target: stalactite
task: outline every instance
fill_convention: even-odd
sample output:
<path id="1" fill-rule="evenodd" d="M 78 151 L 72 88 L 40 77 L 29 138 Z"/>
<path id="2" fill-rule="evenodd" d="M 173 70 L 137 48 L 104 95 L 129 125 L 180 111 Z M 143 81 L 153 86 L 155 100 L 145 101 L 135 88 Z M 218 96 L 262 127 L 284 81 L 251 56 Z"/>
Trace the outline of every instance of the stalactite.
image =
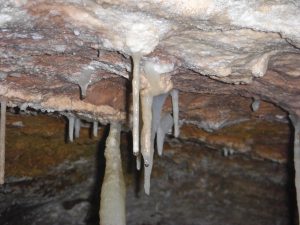
<path id="1" fill-rule="evenodd" d="M 173 121 L 174 121 L 172 116 L 168 113 L 169 114 L 166 114 L 161 118 L 160 125 L 158 128 L 157 133 L 157 149 L 158 153 L 160 156 L 162 155 L 163 147 L 165 136 L 169 131 L 172 127 L 173 125 Z"/>
<path id="2" fill-rule="evenodd" d="M 253 112 L 255 112 L 259 109 L 260 105 L 260 99 L 256 98 L 254 98 L 253 101 L 252 105 L 251 103 L 251 108 Z"/>
<path id="3" fill-rule="evenodd" d="M 294 158 L 295 176 L 295 182 L 297 198 L 298 214 L 300 217 L 300 118 L 299 116 L 294 114 L 290 114 L 290 118 L 294 127 Z"/>
<path id="4" fill-rule="evenodd" d="M 93 136 L 96 137 L 98 136 L 98 121 L 94 121 L 93 124 Z"/>
<path id="5" fill-rule="evenodd" d="M 179 135 L 179 107 L 178 94 L 178 90 L 174 89 L 170 92 L 170 93 L 172 97 L 172 102 L 173 114 L 174 130 L 174 137 L 178 137 Z"/>
<path id="6" fill-rule="evenodd" d="M 151 141 L 151 134 L 152 112 L 152 106 L 153 96 L 149 95 L 142 95 L 141 99 L 142 107 L 142 112 L 143 126 L 141 134 L 141 149 L 144 160 L 145 172 L 145 177 L 144 181 L 145 183 L 144 185 L 145 193 L 148 194 L 150 193 L 150 178 L 152 169 L 153 161 L 153 156 L 154 152 L 153 148 L 153 144 Z"/>
<path id="7" fill-rule="evenodd" d="M 153 166 L 154 144 L 155 136 L 159 127 L 161 118 L 161 113 L 163 105 L 168 95 L 169 94 L 162 94 L 157 96 L 150 96 L 144 97 L 142 94 L 142 107 L 143 123 L 144 123 L 141 136 L 142 140 L 142 146 L 141 144 L 142 149 L 147 148 L 148 153 L 147 158 L 148 156 L 148 162 L 145 166 L 144 183 L 144 189 L 146 194 L 150 194 L 150 182 L 151 174 Z M 147 99 L 150 98 L 151 100 Z M 150 123 L 150 128 L 149 126 Z"/>
<path id="8" fill-rule="evenodd" d="M 91 79 L 93 70 L 92 70 L 88 68 L 84 69 L 80 75 L 78 80 L 77 81 L 80 88 L 80 90 L 81 96 L 80 94 L 81 99 L 82 99 L 86 98 L 86 94 L 87 90 L 88 87 L 91 82 Z"/>
<path id="9" fill-rule="evenodd" d="M 75 138 L 79 138 L 80 135 L 81 121 L 79 118 L 75 118 Z"/>
<path id="10" fill-rule="evenodd" d="M 153 154 L 151 143 L 151 134 L 152 114 L 152 108 L 153 96 L 149 95 L 142 95 L 141 97 L 142 109 L 142 113 L 143 125 L 141 135 L 141 150 L 144 160 L 144 164 L 147 168 L 150 164 L 152 164 L 153 157 L 151 157 Z"/>
<path id="11" fill-rule="evenodd" d="M 167 97 L 168 97 L 168 94 L 163 94 L 155 96 L 154 96 L 153 100 L 152 109 L 152 132 L 151 136 L 152 140 L 150 141 L 154 142 L 155 137 L 157 130 L 158 129 L 161 118 L 161 113 L 162 109 Z"/>
<path id="12" fill-rule="evenodd" d="M 132 82 L 133 98 L 133 132 L 132 130 L 133 136 L 133 152 L 136 157 L 139 153 L 139 109 L 139 102 L 140 80 L 140 65 L 141 57 L 150 53 L 155 49 L 159 42 L 158 30 L 150 24 L 145 22 L 141 23 L 135 23 L 126 31 L 125 36 L 125 44 L 127 49 L 133 60 L 133 78 Z"/>
<path id="13" fill-rule="evenodd" d="M 144 178 L 144 185 L 145 193 L 148 194 L 150 193 L 150 179 L 153 165 L 154 145 L 155 135 L 159 126 L 161 116 L 160 116 L 163 104 L 167 97 L 169 92 L 173 88 L 172 83 L 165 80 L 161 80 L 161 74 L 169 72 L 173 69 L 173 64 L 163 64 L 158 62 L 146 61 L 144 67 L 144 76 L 146 84 L 144 85 L 145 87 L 141 90 L 142 114 L 143 124 L 141 136 L 141 150 L 144 160 L 145 171 Z"/>
<path id="14" fill-rule="evenodd" d="M 6 102 L 7 101 L 3 100 L 1 102 L 1 113 L 0 130 L 0 185 L 4 184 L 5 172 L 5 137 L 6 119 Z"/>
<path id="15" fill-rule="evenodd" d="M 133 94 L 133 132 L 132 130 L 133 138 L 133 151 L 134 155 L 138 155 L 139 153 L 139 103 L 140 79 L 140 65 L 139 67 L 141 56 L 138 54 L 133 54 L 132 59 L 133 57 L 133 65 L 134 63 L 133 74 L 132 86 Z"/>
<path id="16" fill-rule="evenodd" d="M 153 131 L 152 124 L 152 105 L 153 97 L 161 94 L 168 93 L 172 88 L 172 82 L 161 82 L 159 75 L 172 71 L 175 65 L 171 64 L 151 61 L 147 61 L 144 66 L 145 77 L 148 81 L 148 88 L 146 88 L 142 91 L 140 91 L 140 65 L 141 57 L 152 52 L 159 43 L 159 38 L 157 28 L 145 23 L 136 23 L 131 26 L 129 30 L 125 32 L 126 40 L 126 45 L 133 59 L 133 78 L 132 82 L 133 96 L 133 153 L 138 157 L 139 157 L 139 106 L 139 96 L 141 93 L 142 105 L 142 111 L 143 125 L 141 135 L 141 151 L 144 159 L 145 173 L 145 189 L 146 193 L 149 193 L 150 183 L 150 175 L 151 175 L 154 147 L 153 148 L 154 138 L 156 130 Z M 137 158 L 137 168 L 140 168 L 141 159 Z"/>
<path id="17" fill-rule="evenodd" d="M 136 157 L 136 169 L 139 171 L 141 168 L 141 154 L 138 154 Z"/>
<path id="18" fill-rule="evenodd" d="M 66 118 L 68 118 L 68 129 L 69 141 L 72 142 L 73 142 L 74 134 L 74 133 L 75 117 L 71 115 L 70 115 Z"/>
<path id="19" fill-rule="evenodd" d="M 125 184 L 122 169 L 122 165 L 120 153 L 120 139 L 121 125 L 117 123 L 111 123 L 109 135 L 106 142 L 105 157 L 106 161 L 106 165 L 104 178 L 102 186 L 101 192 L 100 213 L 99 211 L 100 219 L 100 225 L 126 225 L 125 202 L 125 193 L 126 195 Z"/>

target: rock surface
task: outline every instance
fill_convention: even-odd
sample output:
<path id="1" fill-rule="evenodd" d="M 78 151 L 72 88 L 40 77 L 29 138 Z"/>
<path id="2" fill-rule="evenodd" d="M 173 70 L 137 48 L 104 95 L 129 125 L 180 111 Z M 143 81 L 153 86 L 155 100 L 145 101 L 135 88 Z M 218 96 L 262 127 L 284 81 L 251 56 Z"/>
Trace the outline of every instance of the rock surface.
<path id="1" fill-rule="evenodd" d="M 284 225 L 293 224 L 295 206 L 294 190 L 291 182 L 291 166 L 288 142 L 289 130 L 287 124 L 282 124 L 281 130 L 264 128 L 265 135 L 253 136 L 253 131 L 244 125 L 231 129 L 231 133 L 235 133 L 233 138 L 226 127 L 215 133 L 209 133 L 193 126 L 184 126 L 179 139 L 168 137 L 162 158 L 155 156 L 155 160 L 151 186 L 151 196 L 144 195 L 142 184 L 142 173 L 137 173 L 135 169 L 135 161 L 131 153 L 131 147 L 125 132 L 122 136 L 122 157 L 127 189 L 127 224 L 131 225 L 184 224 L 190 225 L 201 224 L 216 225 L 223 224 L 270 225 L 277 224 Z M 104 171 L 103 150 L 106 133 L 104 127 L 100 129 L 99 139 L 90 139 L 88 129 L 82 128 L 81 137 L 73 143 L 64 143 L 64 129 L 66 122 L 60 117 L 17 115 L 8 115 L 7 183 L 0 190 L 0 223 L 4 225 L 51 225 L 55 224 L 74 225 L 87 224 L 94 225 L 99 224 L 98 219 L 100 186 Z M 225 155 L 224 150 L 229 143 L 242 149 L 239 136 L 235 138 L 236 132 L 248 140 L 252 139 L 254 143 L 244 143 L 249 145 L 248 153 L 240 152 L 236 150 Z M 254 123 L 256 127 L 265 127 L 266 122 L 256 118 Z M 280 153 L 280 160 L 273 160 L 276 153 Z M 200 138 L 206 135 L 209 140 L 204 143 Z M 270 127 L 277 126 L 277 122 L 268 122 Z M 256 154 L 258 149 L 266 154 Z"/>
<path id="2" fill-rule="evenodd" d="M 203 224 L 253 224 L 292 224 L 295 210 L 293 183 L 289 183 L 293 174 L 291 159 L 292 131 L 288 115 L 300 115 L 300 3 L 296 0 L 253 0 L 249 1 L 197 0 L 186 1 L 138 0 L 0 0 L 0 99 L 8 99 L 9 111 L 34 114 L 46 112 L 56 116 L 62 123 L 39 119 L 29 122 L 19 118 L 10 117 L 8 122 L 7 161 L 8 184 L 1 189 L 1 224 L 44 224 L 53 224 L 86 224 L 85 215 L 92 208 L 96 212 L 99 199 L 91 200 L 89 190 L 94 184 L 89 174 L 97 174 L 91 155 L 95 153 L 86 149 L 96 149 L 96 141 L 79 139 L 70 149 L 64 145 L 62 115 L 73 114 L 89 122 L 96 120 L 104 124 L 118 120 L 130 127 L 132 61 L 130 57 L 133 49 L 144 49 L 147 54 L 142 57 L 141 69 L 148 60 L 174 65 L 174 69 L 170 74 L 175 88 L 179 90 L 181 134 L 178 142 L 168 138 L 164 160 L 155 160 L 151 198 L 145 196 L 135 197 L 134 175 L 128 175 L 128 224 Z M 41 127 L 33 128 L 30 123 L 49 127 L 40 137 Z M 29 135 L 39 136 L 25 144 L 23 139 Z M 82 100 L 80 90 L 87 86 L 86 98 Z M 167 102 L 164 111 L 170 111 L 171 104 Z M 90 223 L 98 224 L 93 215 Z M 253 111 L 253 101 L 258 107 Z M 138 39 L 134 28 L 138 28 Z M 54 143 L 47 142 L 50 137 Z M 22 217 L 15 217 L 21 213 Z"/>
<path id="3" fill-rule="evenodd" d="M 25 103 L 33 108 L 54 111 L 73 111 L 104 122 L 112 120 L 121 120 L 125 121 L 129 103 L 128 79 L 131 72 L 130 52 L 126 46 L 126 40 L 133 24 L 142 24 L 147 29 L 153 29 L 160 41 L 153 53 L 144 57 L 143 62 L 150 58 L 176 64 L 176 68 L 172 73 L 176 88 L 186 92 L 241 95 L 249 97 L 255 96 L 274 103 L 288 111 L 298 115 L 300 106 L 299 100 L 300 42 L 300 9 L 299 2 L 290 0 L 272 1 L 244 1 L 238 3 L 234 1 L 213 1 L 207 0 L 186 2 L 179 0 L 174 2 L 153 0 L 143 1 L 87 1 L 35 1 L 1 0 L 0 16 L 1 20 L 0 38 L 0 70 L 1 74 L 0 89 L 0 96 L 8 98 L 11 105 L 21 105 Z M 91 76 L 85 101 L 80 101 L 79 86 L 83 76 Z M 214 80 L 232 84 L 251 83 L 248 85 L 227 85 Z"/>

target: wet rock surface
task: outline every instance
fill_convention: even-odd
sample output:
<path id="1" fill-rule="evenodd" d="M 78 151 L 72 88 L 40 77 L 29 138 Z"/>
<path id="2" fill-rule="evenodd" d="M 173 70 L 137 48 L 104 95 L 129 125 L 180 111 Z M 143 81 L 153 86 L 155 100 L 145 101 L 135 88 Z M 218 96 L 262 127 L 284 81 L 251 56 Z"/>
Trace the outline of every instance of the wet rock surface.
<path id="1" fill-rule="evenodd" d="M 122 133 L 122 156 L 127 189 L 127 224 L 202 224 L 247 224 L 251 225 L 264 224 L 280 224 L 285 225 L 294 224 L 295 201 L 293 184 L 291 176 L 293 170 L 290 160 L 289 144 L 287 140 L 289 136 L 289 128 L 287 124 L 281 123 L 281 129 L 268 129 L 268 125 L 276 127 L 278 122 L 265 122 L 257 119 L 253 122 L 256 131 L 262 131 L 265 135 L 254 135 L 250 125 L 235 125 L 222 129 L 218 132 L 208 133 L 192 125 L 183 127 L 179 140 L 169 136 L 164 147 L 164 153 L 162 157 L 155 156 L 153 172 L 151 182 L 151 196 L 146 196 L 143 191 L 142 184 L 142 173 L 135 172 L 135 162 L 131 154 L 131 148 L 128 142 L 128 133 Z M 65 143 L 64 134 L 65 120 L 60 117 L 17 115 L 8 115 L 7 164 L 7 182 L 0 190 L 0 222 L 5 225 L 46 224 L 98 224 L 98 215 L 101 177 L 104 171 L 103 146 L 106 134 L 106 128 L 101 128 L 98 139 L 90 139 L 88 128 L 82 128 L 81 137 L 73 143 Z M 233 139 L 229 137 L 231 133 L 240 133 L 247 140 L 254 138 L 261 140 L 253 142 L 251 152 L 236 151 L 224 156 L 224 149 L 229 142 L 241 149 L 238 143 L 240 138 Z M 262 148 L 266 154 L 258 158 L 255 148 Z M 201 136 L 215 136 L 208 141 L 201 141 Z M 281 152 L 279 160 L 272 160 L 276 151 Z M 281 145 L 272 141 L 270 136 L 277 140 L 283 140 Z"/>

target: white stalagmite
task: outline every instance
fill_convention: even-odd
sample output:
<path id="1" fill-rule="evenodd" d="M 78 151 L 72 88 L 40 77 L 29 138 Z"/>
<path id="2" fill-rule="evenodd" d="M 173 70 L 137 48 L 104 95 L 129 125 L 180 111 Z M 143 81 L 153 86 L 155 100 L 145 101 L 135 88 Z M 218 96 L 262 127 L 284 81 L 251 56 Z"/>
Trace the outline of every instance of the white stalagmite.
<path id="1" fill-rule="evenodd" d="M 126 195 L 125 184 L 122 169 L 122 165 L 120 153 L 120 139 L 121 125 L 118 123 L 111 123 L 109 135 L 106 142 L 105 157 L 106 161 L 106 165 L 104 178 L 101 191 L 100 213 L 100 225 L 126 225 L 125 204 L 125 193 Z"/>
<path id="2" fill-rule="evenodd" d="M 173 113 L 174 127 L 174 137 L 178 137 L 179 135 L 179 107 L 178 94 L 178 90 L 174 89 L 173 89 L 170 94 L 171 94 L 172 100 Z"/>
<path id="3" fill-rule="evenodd" d="M 4 184 L 5 170 L 5 137 L 6 119 L 6 101 L 4 100 L 2 101 L 1 102 L 1 113 L 0 130 L 0 185 Z"/>
<path id="4" fill-rule="evenodd" d="M 68 128 L 69 140 L 71 142 L 73 142 L 74 133 L 75 117 L 70 115 L 70 116 L 67 117 L 69 122 L 68 124 Z"/>
<path id="5" fill-rule="evenodd" d="M 75 138 L 79 138 L 80 134 L 81 122 L 79 118 L 75 118 Z"/>
<path id="6" fill-rule="evenodd" d="M 295 176 L 295 182 L 297 198 L 298 213 L 300 216 L 300 117 L 297 115 L 292 115 L 291 113 L 290 118 L 294 127 L 294 158 Z"/>
<path id="7" fill-rule="evenodd" d="M 98 121 L 93 121 L 93 136 L 96 137 L 98 136 Z"/>
<path id="8" fill-rule="evenodd" d="M 133 62 L 134 66 L 133 71 L 132 90 L 133 94 L 133 129 L 132 133 L 133 137 L 133 151 L 134 155 L 138 155 L 139 153 L 139 107 L 139 103 L 140 79 L 140 65 L 139 67 L 141 56 L 138 54 L 133 54 L 132 59 L 133 57 Z"/>

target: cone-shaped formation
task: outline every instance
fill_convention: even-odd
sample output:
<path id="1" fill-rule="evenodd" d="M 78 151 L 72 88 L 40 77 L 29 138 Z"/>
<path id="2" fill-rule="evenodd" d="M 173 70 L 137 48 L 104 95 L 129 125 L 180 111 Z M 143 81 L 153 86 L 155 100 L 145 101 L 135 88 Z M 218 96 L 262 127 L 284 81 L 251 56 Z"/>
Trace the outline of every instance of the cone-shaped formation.
<path id="1" fill-rule="evenodd" d="M 81 98 L 82 99 L 86 98 L 87 89 L 91 81 L 92 73 L 94 71 L 88 68 L 87 68 L 83 70 L 79 77 L 78 81 L 77 81 L 80 88 Z"/>
<path id="2" fill-rule="evenodd" d="M 134 54 L 132 58 L 133 58 L 133 65 L 134 63 L 133 72 L 132 88 L 133 92 L 133 132 L 132 130 L 133 137 L 133 153 L 136 155 L 140 154 L 139 153 L 139 112 L 140 114 L 139 107 L 139 103 L 140 79 L 140 65 L 139 67 L 141 56 L 138 54 Z"/>
<path id="3" fill-rule="evenodd" d="M 74 127 L 75 131 L 75 138 L 79 138 L 80 134 L 81 124 L 81 120 L 79 118 L 75 118 L 75 129 Z"/>
<path id="4" fill-rule="evenodd" d="M 173 117 L 168 113 L 169 114 L 165 114 L 161 119 L 160 125 L 157 131 L 157 149 L 158 153 L 160 156 L 162 155 L 163 147 L 165 136 L 172 127 L 173 125 Z"/>
<path id="5" fill-rule="evenodd" d="M 98 121 L 94 121 L 93 124 L 93 128 L 92 126 L 93 130 L 93 137 L 97 137 L 98 135 Z"/>
<path id="6" fill-rule="evenodd" d="M 73 142 L 74 138 L 74 131 L 75 121 L 75 117 L 71 115 L 70 115 L 66 118 L 68 118 L 68 131 L 69 141 L 72 142 Z"/>
<path id="7" fill-rule="evenodd" d="M 106 165 L 104 178 L 102 186 L 101 192 L 100 213 L 99 211 L 100 219 L 100 225 L 126 225 L 125 204 L 125 192 L 126 194 L 124 178 L 122 170 L 122 165 L 120 153 L 120 139 L 121 125 L 117 123 L 112 123 L 110 126 L 110 130 L 109 135 L 106 141 L 105 157 L 106 161 Z"/>
<path id="8" fill-rule="evenodd" d="M 254 98 L 254 100 L 252 104 L 251 103 L 251 108 L 253 112 L 255 112 L 259 109 L 260 105 L 260 99 Z"/>
<path id="9" fill-rule="evenodd" d="M 172 99 L 173 115 L 174 131 L 174 136 L 177 137 L 179 136 L 179 105 L 178 94 L 178 90 L 174 89 L 171 92 Z"/>
<path id="10" fill-rule="evenodd" d="M 169 76 L 162 77 L 161 75 L 169 72 L 174 69 L 174 64 L 164 64 L 157 62 L 145 62 L 144 69 L 144 79 L 146 83 L 145 87 L 141 91 L 142 114 L 143 124 L 141 134 L 141 152 L 144 159 L 145 174 L 144 175 L 144 185 L 145 193 L 148 194 L 150 193 L 150 179 L 153 165 L 154 145 L 154 140 L 159 128 L 160 128 L 160 133 L 163 133 L 164 136 L 173 125 L 173 117 L 170 115 L 162 120 L 161 119 L 161 113 L 163 105 L 168 95 L 171 93 L 174 106 L 173 108 L 175 112 L 177 120 L 178 120 L 178 91 L 173 92 L 172 90 L 173 86 Z M 159 141 L 159 154 L 162 153 L 162 143 L 164 139 L 160 137 L 156 139 Z M 176 121 L 177 126 L 175 130 L 177 135 L 179 134 L 178 122 Z M 166 127 L 170 127 L 167 131 L 164 131 L 168 128 Z M 169 120 L 171 117 L 171 123 Z"/>

